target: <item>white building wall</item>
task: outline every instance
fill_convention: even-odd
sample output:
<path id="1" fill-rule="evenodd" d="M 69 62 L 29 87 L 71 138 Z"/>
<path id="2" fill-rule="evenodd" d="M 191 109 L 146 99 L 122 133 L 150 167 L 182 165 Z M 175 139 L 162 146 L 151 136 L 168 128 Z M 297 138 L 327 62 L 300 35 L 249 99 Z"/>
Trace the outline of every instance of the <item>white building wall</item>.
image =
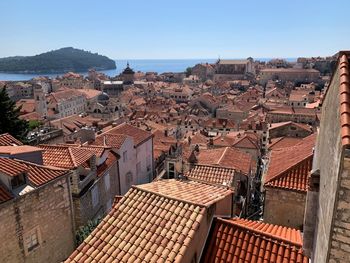
<path id="1" fill-rule="evenodd" d="M 139 172 L 139 174 L 137 174 L 137 180 L 138 184 L 140 184 L 149 183 L 152 179 L 153 171 L 152 150 L 152 138 L 151 138 L 145 142 L 137 147 L 136 150 L 137 157 L 136 158 L 136 164 L 139 163 L 141 168 Z"/>

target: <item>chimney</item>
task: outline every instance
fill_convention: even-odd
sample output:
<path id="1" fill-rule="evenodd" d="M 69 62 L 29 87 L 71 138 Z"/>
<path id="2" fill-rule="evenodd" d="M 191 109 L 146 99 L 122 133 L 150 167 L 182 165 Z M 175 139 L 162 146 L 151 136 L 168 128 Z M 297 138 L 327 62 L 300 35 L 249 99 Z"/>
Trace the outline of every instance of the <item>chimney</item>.
<path id="1" fill-rule="evenodd" d="M 168 137 L 168 130 L 166 128 L 164 131 L 164 136 L 167 137 Z"/>
<path id="2" fill-rule="evenodd" d="M 106 140 L 106 136 L 104 134 L 103 139 L 103 145 L 106 146 L 107 145 Z"/>
<path id="3" fill-rule="evenodd" d="M 213 144 L 213 137 L 210 137 L 209 140 L 209 145 L 212 146 Z"/>

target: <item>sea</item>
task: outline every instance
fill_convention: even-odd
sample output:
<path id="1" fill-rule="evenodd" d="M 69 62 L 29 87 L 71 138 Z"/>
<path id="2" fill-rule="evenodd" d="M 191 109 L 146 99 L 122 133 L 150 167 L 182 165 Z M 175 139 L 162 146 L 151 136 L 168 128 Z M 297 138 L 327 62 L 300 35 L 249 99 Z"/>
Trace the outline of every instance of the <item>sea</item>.
<path id="1" fill-rule="evenodd" d="M 155 72 L 159 73 L 170 72 L 184 72 L 188 67 L 192 67 L 199 63 L 215 63 L 218 59 L 206 59 L 132 59 L 128 60 L 124 59 L 116 59 L 116 69 L 111 70 L 107 70 L 99 71 L 111 77 L 118 75 L 122 72 L 128 63 L 135 72 L 139 71 L 144 72 Z M 63 74 L 22 74 L 8 73 L 0 72 L 0 81 L 22 81 L 29 80 L 35 77 L 42 76 L 47 76 L 53 78 Z M 267 61 L 271 60 L 271 58 L 257 58 L 253 60 Z M 286 58 L 284 59 L 290 62 L 295 62 L 297 58 Z M 86 76 L 88 72 L 77 72 Z"/>

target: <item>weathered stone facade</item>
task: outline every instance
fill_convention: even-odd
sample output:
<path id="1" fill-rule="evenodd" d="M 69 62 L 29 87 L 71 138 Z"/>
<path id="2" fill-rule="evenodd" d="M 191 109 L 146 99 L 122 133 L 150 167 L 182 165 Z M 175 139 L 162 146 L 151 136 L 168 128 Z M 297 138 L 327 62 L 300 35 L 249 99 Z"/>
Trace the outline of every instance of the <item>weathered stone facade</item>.
<path id="1" fill-rule="evenodd" d="M 302 229 L 303 224 L 305 207 L 306 193 L 295 191 L 281 189 L 269 187 L 265 187 L 264 222 L 279 225 L 285 226 L 298 229 Z"/>
<path id="2" fill-rule="evenodd" d="M 79 195 L 73 195 L 73 199 L 75 214 L 75 221 L 77 227 L 84 225 L 90 220 L 97 219 L 98 217 L 102 217 L 107 213 L 108 213 L 112 206 L 114 197 L 117 195 L 120 195 L 119 176 L 118 171 L 118 163 L 116 160 L 115 163 L 108 168 L 101 176 L 99 176 L 89 188 Z"/>
<path id="3" fill-rule="evenodd" d="M 29 263 L 46 262 L 60 262 L 69 256 L 74 249 L 74 225 L 71 198 L 69 184 L 69 180 L 67 176 L 63 176 L 40 187 L 24 195 L 6 202 L 0 205 L 0 235 L 3 241 L 0 247 L 0 261 L 8 263 L 23 262 Z M 38 245 L 30 248 L 28 246 L 31 236 L 38 241 Z M 33 240 L 31 244 L 35 243 Z"/>

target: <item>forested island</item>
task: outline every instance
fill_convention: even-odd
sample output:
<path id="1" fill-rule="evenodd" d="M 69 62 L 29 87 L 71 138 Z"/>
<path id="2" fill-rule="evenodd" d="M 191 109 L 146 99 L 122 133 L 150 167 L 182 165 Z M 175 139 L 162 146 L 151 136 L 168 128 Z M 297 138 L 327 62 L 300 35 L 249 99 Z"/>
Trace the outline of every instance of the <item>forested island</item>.
<path id="1" fill-rule="evenodd" d="M 108 57 L 82 50 L 69 47 L 59 49 L 33 56 L 20 56 L 0 58 L 0 72 L 17 73 L 60 73 L 70 71 L 79 72 L 83 72 L 92 68 L 99 70 L 115 69 L 116 67 L 115 61 L 108 58 Z"/>

